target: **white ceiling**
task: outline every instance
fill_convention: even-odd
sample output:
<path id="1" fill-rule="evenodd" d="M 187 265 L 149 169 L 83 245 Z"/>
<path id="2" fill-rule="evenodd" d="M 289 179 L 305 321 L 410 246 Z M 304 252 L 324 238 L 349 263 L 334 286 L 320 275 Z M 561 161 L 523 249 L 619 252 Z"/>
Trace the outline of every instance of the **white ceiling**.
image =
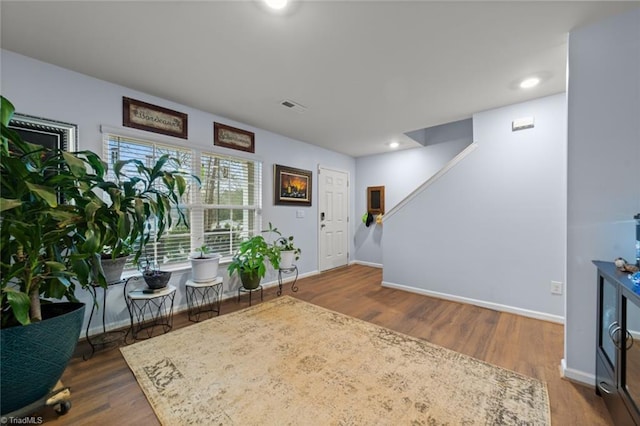
<path id="1" fill-rule="evenodd" d="M 640 6 L 640 1 L 628 2 L 593 1 L 583 2 L 332 1 L 298 2 L 284 15 L 269 13 L 255 1 L 125 1 L 45 2 L 3 0 L 0 4 L 2 48 L 270 131 L 356 157 L 388 151 L 387 143 L 397 139 L 403 148 L 419 146 L 403 133 L 470 117 L 472 113 L 565 91 L 567 34 L 574 28 Z M 537 88 L 527 91 L 517 88 L 518 81 L 535 73 L 544 79 Z M 308 107 L 304 114 L 289 110 L 278 104 L 285 98 Z"/>

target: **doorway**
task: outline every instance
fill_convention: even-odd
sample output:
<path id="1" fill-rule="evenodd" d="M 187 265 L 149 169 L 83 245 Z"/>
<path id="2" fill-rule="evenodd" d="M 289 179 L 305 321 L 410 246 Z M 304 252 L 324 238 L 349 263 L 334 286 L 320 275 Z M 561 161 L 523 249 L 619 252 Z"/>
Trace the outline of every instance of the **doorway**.
<path id="1" fill-rule="evenodd" d="M 319 166 L 318 172 L 319 180 L 318 188 L 319 196 L 319 270 L 324 271 L 348 264 L 348 222 L 349 200 L 349 176 L 348 172 L 331 169 Z"/>

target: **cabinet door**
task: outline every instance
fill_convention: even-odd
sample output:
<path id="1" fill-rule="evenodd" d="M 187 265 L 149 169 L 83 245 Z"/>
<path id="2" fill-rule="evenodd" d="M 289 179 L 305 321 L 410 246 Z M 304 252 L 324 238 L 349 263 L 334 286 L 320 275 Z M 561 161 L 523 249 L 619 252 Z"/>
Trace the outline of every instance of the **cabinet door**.
<path id="1" fill-rule="evenodd" d="M 640 306 L 631 299 L 632 295 L 624 291 L 622 295 L 623 318 L 624 332 L 624 336 L 621 336 L 621 344 L 624 344 L 622 360 L 620 383 L 620 389 L 622 393 L 630 411 L 640 417 L 640 310 Z M 640 421 L 639 417 L 635 421 Z"/>
<path id="2" fill-rule="evenodd" d="M 615 371 L 617 356 L 617 351 L 615 338 L 619 338 L 620 329 L 620 325 L 618 321 L 617 300 L 617 286 L 600 276 L 599 279 L 599 304 L 598 308 L 599 314 L 599 321 L 598 344 L 599 352 L 603 355 L 611 371 Z"/>

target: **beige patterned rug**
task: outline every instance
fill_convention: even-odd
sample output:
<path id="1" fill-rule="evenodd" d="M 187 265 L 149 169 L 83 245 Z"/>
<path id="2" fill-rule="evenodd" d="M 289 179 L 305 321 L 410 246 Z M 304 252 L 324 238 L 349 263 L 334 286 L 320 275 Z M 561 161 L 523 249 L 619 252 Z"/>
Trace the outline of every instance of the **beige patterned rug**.
<path id="1" fill-rule="evenodd" d="M 543 382 L 405 335 L 292 298 L 285 296 L 241 311 L 224 315 L 141 342 L 125 347 L 121 351 L 162 424 L 171 426 L 193 424 L 220 425 L 549 425 L 550 421 L 547 389 Z"/>

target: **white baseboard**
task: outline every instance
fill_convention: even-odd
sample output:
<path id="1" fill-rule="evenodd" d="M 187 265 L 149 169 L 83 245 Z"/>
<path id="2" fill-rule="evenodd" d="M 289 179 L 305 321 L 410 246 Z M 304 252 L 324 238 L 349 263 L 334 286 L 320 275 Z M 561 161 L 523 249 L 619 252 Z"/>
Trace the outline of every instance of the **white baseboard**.
<path id="1" fill-rule="evenodd" d="M 567 367 L 565 358 L 562 358 L 560 366 L 561 377 L 574 382 L 594 388 L 595 386 L 596 379 L 595 375 L 578 370 L 572 369 Z"/>
<path id="2" fill-rule="evenodd" d="M 358 260 L 354 260 L 349 262 L 350 265 L 355 264 L 372 267 L 383 269 L 383 264 L 376 263 L 363 261 Z"/>
<path id="3" fill-rule="evenodd" d="M 449 294 L 432 291 L 383 281 L 381 286 L 385 287 L 398 289 L 423 295 L 436 298 L 457 302 L 469 304 L 498 311 L 511 313 L 523 316 L 547 321 L 555 323 L 564 324 L 564 317 L 536 311 L 485 301 Z"/>

